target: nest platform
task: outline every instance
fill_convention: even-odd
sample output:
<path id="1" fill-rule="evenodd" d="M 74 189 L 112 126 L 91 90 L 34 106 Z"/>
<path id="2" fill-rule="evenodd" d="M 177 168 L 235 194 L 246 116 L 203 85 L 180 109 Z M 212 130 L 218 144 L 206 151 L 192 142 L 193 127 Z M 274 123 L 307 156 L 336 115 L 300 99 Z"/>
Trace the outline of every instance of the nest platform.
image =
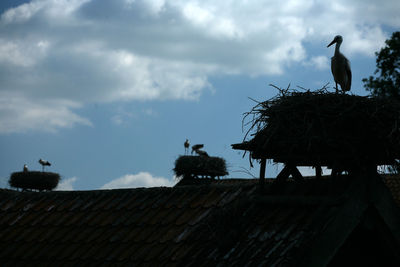
<path id="1" fill-rule="evenodd" d="M 176 176 L 182 178 L 193 178 L 204 177 L 213 178 L 227 175 L 228 173 L 226 167 L 226 163 L 224 159 L 219 157 L 192 156 L 186 155 L 184 156 L 180 156 L 175 162 L 175 166 L 174 171 Z"/>
<path id="2" fill-rule="evenodd" d="M 60 174 L 51 172 L 31 171 L 24 171 L 22 172 L 15 172 L 11 174 L 9 181 L 10 187 L 20 188 L 24 190 L 37 190 L 41 191 L 46 190 L 52 190 L 57 187 L 60 179 Z"/>
<path id="3" fill-rule="evenodd" d="M 269 100 L 257 103 L 250 112 L 245 113 L 244 125 L 250 126 L 242 143 L 232 145 L 233 149 L 249 151 L 253 159 L 271 159 L 276 162 L 289 163 L 296 166 L 342 166 L 346 168 L 365 164 L 372 165 L 392 165 L 395 160 L 400 158 L 400 102 L 391 99 L 332 93 L 322 90 L 312 92 L 284 91 L 279 95 Z"/>

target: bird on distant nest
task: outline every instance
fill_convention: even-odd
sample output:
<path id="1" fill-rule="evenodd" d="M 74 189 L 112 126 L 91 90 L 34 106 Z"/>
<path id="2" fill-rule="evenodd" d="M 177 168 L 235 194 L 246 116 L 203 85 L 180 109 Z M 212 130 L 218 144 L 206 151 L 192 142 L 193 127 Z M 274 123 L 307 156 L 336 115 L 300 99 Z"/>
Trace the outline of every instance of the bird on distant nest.
<path id="1" fill-rule="evenodd" d="M 185 151 L 185 155 L 189 154 L 188 153 L 188 149 L 189 151 L 190 144 L 188 139 L 187 138 L 184 144 Z"/>
<path id="2" fill-rule="evenodd" d="M 47 166 L 51 166 L 51 163 L 47 161 L 40 159 L 39 158 L 39 162 L 42 166 L 42 171 L 44 171 L 44 167 Z"/>
<path id="3" fill-rule="evenodd" d="M 194 151 L 200 156 L 207 157 L 209 157 L 208 153 L 205 151 L 198 149 Z"/>
<path id="4" fill-rule="evenodd" d="M 204 147 L 204 144 L 195 144 L 197 145 L 193 145 L 192 148 L 191 154 L 193 154 L 193 152 L 195 152 L 200 149 Z"/>
<path id="5" fill-rule="evenodd" d="M 28 172 L 28 169 L 27 164 L 24 164 L 23 168 L 23 172 Z"/>
<path id="6" fill-rule="evenodd" d="M 334 56 L 331 59 L 331 69 L 336 85 L 336 92 L 338 92 L 338 83 L 341 88 L 343 93 L 350 90 L 351 86 L 352 75 L 349 61 L 340 51 L 340 45 L 342 44 L 343 40 L 342 36 L 337 35 L 333 40 L 327 47 L 329 47 L 335 43 L 336 43 Z"/>
<path id="7" fill-rule="evenodd" d="M 205 151 L 200 149 L 204 147 L 204 144 L 197 144 L 193 146 L 192 147 L 192 155 L 194 151 L 197 155 L 205 157 L 209 157 L 208 153 Z"/>

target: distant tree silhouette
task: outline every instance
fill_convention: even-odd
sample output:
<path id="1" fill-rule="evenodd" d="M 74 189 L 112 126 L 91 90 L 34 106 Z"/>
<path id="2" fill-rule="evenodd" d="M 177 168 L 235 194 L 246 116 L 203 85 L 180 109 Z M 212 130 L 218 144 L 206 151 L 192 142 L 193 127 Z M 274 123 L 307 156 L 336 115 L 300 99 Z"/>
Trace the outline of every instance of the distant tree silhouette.
<path id="1" fill-rule="evenodd" d="M 377 52 L 375 53 L 377 57 L 376 62 L 377 68 L 373 74 L 380 74 L 376 77 L 371 76 L 362 80 L 367 91 L 370 91 L 372 96 L 393 98 L 400 101 L 400 32 L 394 32 L 391 37 L 391 38 L 385 41 L 386 45 L 385 47 L 381 49 L 379 53 Z M 400 173 L 400 161 L 396 160 L 395 164 L 389 167 L 389 171 L 392 173 Z"/>
<path id="2" fill-rule="evenodd" d="M 394 32 L 391 37 L 391 38 L 385 41 L 386 45 L 385 47 L 381 49 L 379 53 L 377 52 L 375 53 L 377 57 L 376 61 L 377 65 L 377 68 L 374 73 L 380 75 L 375 77 L 371 76 L 362 80 L 367 91 L 370 91 L 372 96 L 387 97 L 392 97 L 400 101 L 400 32 Z"/>

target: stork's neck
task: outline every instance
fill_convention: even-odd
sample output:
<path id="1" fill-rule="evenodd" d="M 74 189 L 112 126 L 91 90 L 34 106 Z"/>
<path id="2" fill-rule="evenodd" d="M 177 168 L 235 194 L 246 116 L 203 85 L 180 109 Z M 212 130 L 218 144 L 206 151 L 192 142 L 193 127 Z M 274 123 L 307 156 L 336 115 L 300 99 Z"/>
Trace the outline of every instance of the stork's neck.
<path id="1" fill-rule="evenodd" d="M 335 55 L 336 55 L 340 54 L 340 50 L 341 42 L 337 42 L 335 46 Z"/>

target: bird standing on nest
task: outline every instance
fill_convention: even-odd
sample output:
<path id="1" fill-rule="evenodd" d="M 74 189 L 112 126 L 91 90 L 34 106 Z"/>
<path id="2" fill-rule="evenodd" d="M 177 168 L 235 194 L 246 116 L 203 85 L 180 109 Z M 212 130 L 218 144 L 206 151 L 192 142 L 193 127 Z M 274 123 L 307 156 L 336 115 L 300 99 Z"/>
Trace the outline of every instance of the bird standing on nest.
<path id="1" fill-rule="evenodd" d="M 185 151 L 185 155 L 189 154 L 188 153 L 189 148 L 190 144 L 188 140 L 187 138 L 184 144 Z"/>
<path id="2" fill-rule="evenodd" d="M 27 164 L 24 164 L 23 168 L 23 172 L 28 172 L 28 169 Z"/>
<path id="3" fill-rule="evenodd" d="M 194 151 L 200 156 L 207 157 L 209 157 L 208 153 L 205 151 L 198 149 Z"/>
<path id="4" fill-rule="evenodd" d="M 197 144 L 192 146 L 192 150 L 191 152 L 193 155 L 193 152 L 195 152 L 200 149 L 204 147 L 204 144 Z"/>
<path id="5" fill-rule="evenodd" d="M 42 173 L 44 171 L 44 167 L 47 166 L 51 166 L 51 163 L 47 161 L 40 159 L 39 158 L 39 162 L 42 166 Z"/>
<path id="6" fill-rule="evenodd" d="M 334 56 L 331 59 L 331 69 L 336 85 L 336 92 L 338 92 L 338 83 L 341 87 L 343 93 L 350 90 L 351 86 L 352 75 L 349 61 L 340 51 L 340 45 L 342 44 L 343 40 L 342 36 L 337 35 L 331 43 L 326 47 L 330 47 L 332 44 L 336 43 Z"/>

